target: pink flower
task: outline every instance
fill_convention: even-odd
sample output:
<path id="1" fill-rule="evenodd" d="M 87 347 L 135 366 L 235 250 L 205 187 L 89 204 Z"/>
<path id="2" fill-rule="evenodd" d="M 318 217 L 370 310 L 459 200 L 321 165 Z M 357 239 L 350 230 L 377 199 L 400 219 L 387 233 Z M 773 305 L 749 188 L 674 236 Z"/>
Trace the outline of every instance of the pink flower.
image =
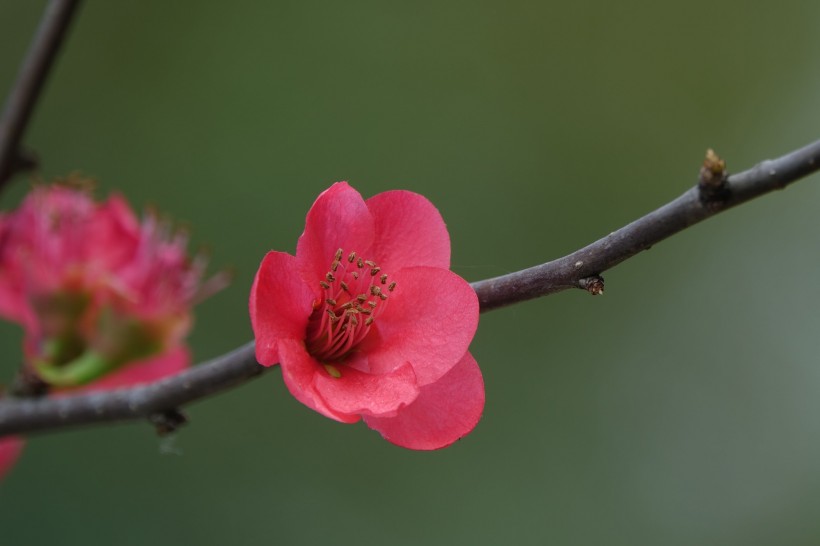
<path id="1" fill-rule="evenodd" d="M 8 473 L 22 452 L 24 446 L 24 442 L 21 438 L 14 436 L 8 436 L 0 438 L 0 481 Z"/>
<path id="2" fill-rule="evenodd" d="M 24 347 L 27 363 L 47 384 L 61 388 L 85 385 L 104 377 L 106 388 L 155 380 L 187 367 L 189 359 L 183 340 L 191 326 L 193 304 L 224 285 L 224 279 L 218 276 L 205 285 L 201 283 L 206 263 L 200 256 L 191 261 L 186 253 L 187 237 L 182 233 L 174 233 L 151 213 L 140 222 L 123 198 L 116 195 L 101 203 L 95 203 L 88 189 L 74 183 L 35 187 L 16 211 L 0 215 L 0 316 L 21 324 L 25 332 Z"/>
<path id="3" fill-rule="evenodd" d="M 221 274 L 202 284 L 206 262 L 201 256 L 191 260 L 186 253 L 187 238 L 181 233 L 171 233 L 167 225 L 150 213 L 140 222 L 123 198 L 115 195 L 102 203 L 95 203 L 87 186 L 56 184 L 34 188 L 15 212 L 0 214 L 0 316 L 21 324 L 25 332 L 24 350 L 28 367 L 50 386 L 63 390 L 103 390 L 151 382 L 176 373 L 189 365 L 191 356 L 183 341 L 192 323 L 191 309 L 196 302 L 224 286 L 226 279 Z M 0 477 L 9 470 L 23 449 L 24 439 L 13 437 L 0 438 Z"/>
<path id="4" fill-rule="evenodd" d="M 280 362 L 286 386 L 300 402 L 328 417 L 350 424 L 361 419 L 389 441 L 406 448 L 430 450 L 445 447 L 469 433 L 479 421 L 484 405 L 484 385 L 478 365 L 467 350 L 478 324 L 478 299 L 468 283 L 449 270 L 450 244 L 445 224 L 436 208 L 425 197 L 406 191 L 387 191 L 365 201 L 348 183 L 339 182 L 321 194 L 308 213 L 305 230 L 297 244 L 296 256 L 271 250 L 263 259 L 251 290 L 249 309 L 256 340 L 256 357 L 266 367 Z"/>

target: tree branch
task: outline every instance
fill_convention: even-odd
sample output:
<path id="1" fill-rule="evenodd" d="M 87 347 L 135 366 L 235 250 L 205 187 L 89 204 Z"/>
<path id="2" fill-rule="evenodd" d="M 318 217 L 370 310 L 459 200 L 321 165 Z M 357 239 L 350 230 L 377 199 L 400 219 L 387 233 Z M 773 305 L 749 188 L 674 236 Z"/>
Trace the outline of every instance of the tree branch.
<path id="1" fill-rule="evenodd" d="M 789 184 L 820 169 L 820 140 L 775 160 L 765 161 L 749 170 L 726 177 L 722 166 L 705 177 L 702 170 L 700 184 L 669 203 L 609 235 L 565 257 L 517 272 L 472 284 L 478 295 L 482 312 L 571 288 L 581 288 L 595 294 L 604 290 L 601 273 L 672 235 L 722 211 Z M 261 374 L 266 369 L 255 362 L 253 342 L 175 376 L 150 385 L 119 390 L 54 398 L 0 400 L 0 435 L 58 429 L 85 424 L 146 419 L 172 428 L 179 418 L 177 408 L 190 402 L 233 387 Z M 704 167 L 714 168 L 708 155 Z"/>
<path id="2" fill-rule="evenodd" d="M 724 181 L 719 191 L 696 186 L 671 202 L 593 243 L 564 257 L 520 271 L 490 279 L 472 283 L 484 311 L 573 288 L 588 289 L 588 279 L 597 278 L 600 274 L 678 232 L 732 207 L 777 189 L 783 189 L 789 184 L 820 169 L 820 140 L 776 159 L 764 161 L 750 169 L 730 176 Z"/>
<path id="3" fill-rule="evenodd" d="M 20 141 L 47 76 L 78 5 L 80 0 L 52 0 L 47 6 L 28 52 L 22 64 L 15 83 L 7 99 L 0 122 L 0 189 L 17 171 L 32 168 L 35 164 L 30 154 L 20 151 Z"/>
<path id="4" fill-rule="evenodd" d="M 7 399 L 0 401 L 0 436 L 16 433 L 58 429 L 74 425 L 146 419 L 162 421 L 154 418 L 173 411 L 177 407 L 243 383 L 260 375 L 267 369 L 256 362 L 253 341 L 230 352 L 171 377 L 148 385 L 124 389 L 67 396 L 43 398 Z"/>

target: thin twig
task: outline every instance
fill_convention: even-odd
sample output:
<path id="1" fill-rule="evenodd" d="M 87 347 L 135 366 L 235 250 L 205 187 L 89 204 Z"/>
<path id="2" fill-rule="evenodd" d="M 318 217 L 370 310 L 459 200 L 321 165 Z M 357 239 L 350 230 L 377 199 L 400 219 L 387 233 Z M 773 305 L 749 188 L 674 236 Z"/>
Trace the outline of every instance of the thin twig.
<path id="1" fill-rule="evenodd" d="M 572 288 L 588 288 L 585 280 L 596 276 L 654 245 L 672 235 L 725 210 L 777 189 L 783 189 L 789 184 L 820 169 L 820 140 L 811 144 L 774 160 L 767 160 L 748 170 L 729 176 L 717 199 L 704 199 L 702 190 L 696 186 L 671 202 L 593 243 L 564 257 L 514 273 L 471 283 L 479 297 L 482 312 Z"/>
<path id="2" fill-rule="evenodd" d="M 724 210 L 789 184 L 820 169 L 820 140 L 777 159 L 763 162 L 749 170 L 730 176 L 718 186 L 719 191 L 705 191 L 696 187 L 664 206 L 590 245 L 562 258 L 522 271 L 471 284 L 479 296 L 482 312 L 570 288 L 582 288 L 596 294 L 604 290 L 601 273 L 670 236 Z M 253 342 L 229 353 L 172 377 L 147 386 L 98 393 L 39 399 L 5 399 L 0 402 L 0 436 L 7 434 L 51 430 L 86 424 L 144 419 L 174 410 L 185 404 L 240 384 L 266 370 L 255 362 Z"/>
<path id="3" fill-rule="evenodd" d="M 52 0 L 47 6 L 27 54 L 22 64 L 15 83 L 7 99 L 0 122 L 0 189 L 19 170 L 30 168 L 34 166 L 31 155 L 20 150 L 20 142 L 44 83 L 78 5 L 80 0 Z"/>

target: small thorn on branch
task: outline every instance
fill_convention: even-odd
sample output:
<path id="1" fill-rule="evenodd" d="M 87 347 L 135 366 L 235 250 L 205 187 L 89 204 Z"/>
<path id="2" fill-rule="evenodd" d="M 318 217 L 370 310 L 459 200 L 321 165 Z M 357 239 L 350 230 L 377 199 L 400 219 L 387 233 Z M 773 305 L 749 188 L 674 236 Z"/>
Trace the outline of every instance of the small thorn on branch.
<path id="1" fill-rule="evenodd" d="M 181 426 L 188 422 L 188 418 L 178 409 L 172 409 L 162 412 L 156 413 L 149 416 L 149 421 L 155 426 L 157 434 L 162 437 L 174 432 Z"/>
<path id="2" fill-rule="evenodd" d="M 47 395 L 49 391 L 49 385 L 40 378 L 36 373 L 26 366 L 22 366 L 20 370 L 9 387 L 9 392 L 12 396 L 22 398 L 30 398 L 41 397 Z"/>
<path id="3" fill-rule="evenodd" d="M 727 185 L 728 177 L 725 160 L 721 159 L 712 148 L 708 149 L 702 166 L 700 170 L 698 185 L 701 195 L 701 199 L 705 201 L 723 200 L 729 197 L 729 193 Z"/>
<path id="4" fill-rule="evenodd" d="M 579 280 L 578 283 L 580 288 L 584 289 L 594 296 L 601 295 L 604 293 L 604 278 L 598 275 L 587 277 Z"/>

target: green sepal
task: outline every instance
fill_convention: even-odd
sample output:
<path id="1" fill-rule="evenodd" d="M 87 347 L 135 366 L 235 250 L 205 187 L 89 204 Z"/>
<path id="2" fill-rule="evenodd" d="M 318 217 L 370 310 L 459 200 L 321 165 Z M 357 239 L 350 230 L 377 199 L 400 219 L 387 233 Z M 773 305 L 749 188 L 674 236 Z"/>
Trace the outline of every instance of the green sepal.
<path id="1" fill-rule="evenodd" d="M 72 361 L 57 366 L 47 361 L 38 360 L 34 362 L 34 367 L 41 378 L 50 385 L 57 387 L 73 387 L 83 385 L 95 380 L 109 372 L 117 366 L 101 355 L 91 351 L 86 351 Z"/>
<path id="2" fill-rule="evenodd" d="M 87 384 L 130 363 L 154 356 L 162 351 L 162 344 L 152 336 L 150 331 L 138 322 L 130 321 L 119 325 L 116 333 L 121 342 L 105 353 L 90 347 L 83 350 L 81 341 L 71 338 L 46 340 L 43 345 L 42 357 L 32 361 L 36 371 L 44 381 L 55 387 L 74 387 Z"/>

